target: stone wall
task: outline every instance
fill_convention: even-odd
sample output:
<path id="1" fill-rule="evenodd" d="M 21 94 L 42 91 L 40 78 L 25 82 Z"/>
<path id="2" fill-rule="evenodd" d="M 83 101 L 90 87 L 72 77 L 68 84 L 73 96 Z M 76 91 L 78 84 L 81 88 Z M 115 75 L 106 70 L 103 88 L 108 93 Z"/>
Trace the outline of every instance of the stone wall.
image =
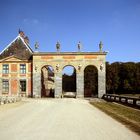
<path id="1" fill-rule="evenodd" d="M 15 96 L 0 96 L 0 105 L 11 103 L 15 103 L 16 102 L 21 101 L 21 97 Z"/>

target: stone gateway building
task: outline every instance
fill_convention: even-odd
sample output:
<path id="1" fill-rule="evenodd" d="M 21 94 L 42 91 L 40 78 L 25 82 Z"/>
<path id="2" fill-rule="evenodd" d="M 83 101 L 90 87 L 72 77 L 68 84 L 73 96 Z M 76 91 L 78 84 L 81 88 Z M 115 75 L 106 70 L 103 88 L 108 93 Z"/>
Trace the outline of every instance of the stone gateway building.
<path id="1" fill-rule="evenodd" d="M 35 44 L 35 52 L 31 49 L 29 44 L 29 40 L 27 36 L 25 36 L 24 32 L 19 30 L 18 36 L 1 52 L 0 57 L 0 95 L 10 95 L 8 96 L 14 95 L 32 97 L 62 97 L 66 94 L 70 93 L 75 95 L 75 97 L 97 97 L 101 98 L 106 92 L 106 69 L 105 64 L 106 60 L 105 60 L 107 52 L 102 52 L 102 42 L 100 42 L 99 47 L 99 52 L 81 52 L 81 45 L 82 44 L 78 43 L 78 52 L 60 52 L 60 45 L 58 41 L 56 45 L 57 52 L 38 52 L 38 43 Z M 63 77 L 62 70 L 67 66 L 71 66 L 74 68 L 75 78 L 75 91 L 70 92 L 70 89 L 68 92 L 63 89 L 63 83 L 68 84 L 63 81 Z"/>

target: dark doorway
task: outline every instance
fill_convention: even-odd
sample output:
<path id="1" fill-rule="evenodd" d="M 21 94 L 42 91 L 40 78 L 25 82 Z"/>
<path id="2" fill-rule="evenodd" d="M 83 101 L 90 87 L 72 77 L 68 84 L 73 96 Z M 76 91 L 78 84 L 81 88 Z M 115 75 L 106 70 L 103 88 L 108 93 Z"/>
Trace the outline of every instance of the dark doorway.
<path id="1" fill-rule="evenodd" d="M 96 67 L 91 65 L 90 65 L 86 67 L 84 71 L 84 97 L 98 97 L 98 71 Z"/>

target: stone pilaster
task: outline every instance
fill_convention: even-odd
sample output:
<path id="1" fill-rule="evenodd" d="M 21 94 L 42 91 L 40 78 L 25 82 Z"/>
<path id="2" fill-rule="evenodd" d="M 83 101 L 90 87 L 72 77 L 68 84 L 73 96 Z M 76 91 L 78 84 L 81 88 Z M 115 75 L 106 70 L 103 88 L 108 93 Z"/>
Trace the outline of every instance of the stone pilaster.
<path id="1" fill-rule="evenodd" d="M 82 70 L 81 72 L 77 72 L 77 73 L 76 77 L 77 75 L 76 82 L 77 88 L 76 86 L 77 90 L 76 93 L 77 91 L 77 93 L 76 97 L 79 98 L 83 98 L 84 96 L 84 73 Z"/>
<path id="2" fill-rule="evenodd" d="M 105 68 L 104 66 L 103 70 L 100 70 L 99 68 L 98 73 L 98 97 L 101 98 L 102 98 L 103 95 L 106 94 L 106 77 Z"/>
<path id="3" fill-rule="evenodd" d="M 62 72 L 56 72 L 55 75 L 55 98 L 57 98 L 61 97 L 62 93 Z"/>
<path id="4" fill-rule="evenodd" d="M 41 97 L 41 73 L 39 72 L 34 72 L 33 75 L 33 97 Z"/>

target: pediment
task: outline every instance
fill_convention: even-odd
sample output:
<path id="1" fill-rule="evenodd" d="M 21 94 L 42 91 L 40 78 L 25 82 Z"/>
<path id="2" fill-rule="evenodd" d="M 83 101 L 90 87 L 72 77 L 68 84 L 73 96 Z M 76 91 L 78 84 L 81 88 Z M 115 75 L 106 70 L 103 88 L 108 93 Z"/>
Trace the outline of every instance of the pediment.
<path id="1" fill-rule="evenodd" d="M 3 59 L 1 59 L 1 62 L 13 62 L 24 61 L 22 60 L 21 59 L 14 56 L 9 56 L 11 57 L 7 57 Z"/>

